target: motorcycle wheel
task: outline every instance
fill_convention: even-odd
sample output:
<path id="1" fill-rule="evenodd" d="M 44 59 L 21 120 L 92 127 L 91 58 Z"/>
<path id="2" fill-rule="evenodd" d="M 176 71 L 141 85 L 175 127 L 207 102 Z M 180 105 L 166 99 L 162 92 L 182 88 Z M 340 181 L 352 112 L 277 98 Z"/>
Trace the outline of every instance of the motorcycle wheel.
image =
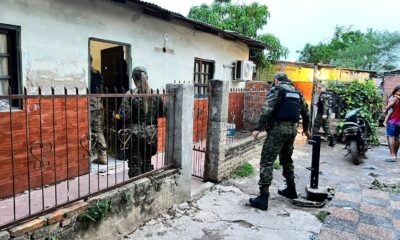
<path id="1" fill-rule="evenodd" d="M 349 146 L 350 153 L 352 160 L 355 165 L 359 165 L 360 163 L 360 158 L 356 140 L 351 140 Z"/>

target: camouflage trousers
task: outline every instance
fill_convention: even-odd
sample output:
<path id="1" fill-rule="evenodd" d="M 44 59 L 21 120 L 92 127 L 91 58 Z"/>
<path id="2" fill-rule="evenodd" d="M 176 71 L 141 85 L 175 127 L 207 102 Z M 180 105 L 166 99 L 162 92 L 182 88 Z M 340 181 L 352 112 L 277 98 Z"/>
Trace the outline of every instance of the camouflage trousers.
<path id="1" fill-rule="evenodd" d="M 332 134 L 330 128 L 330 124 L 329 117 L 328 117 L 325 119 L 323 119 L 321 114 L 317 114 L 317 115 L 314 120 L 313 130 L 313 134 L 318 133 L 322 125 L 323 130 L 327 136 L 328 137 L 332 137 Z"/>
<path id="2" fill-rule="evenodd" d="M 147 172 L 154 170 L 154 166 L 152 165 L 151 160 L 152 156 L 157 155 L 157 137 L 153 142 L 149 143 L 145 141 L 134 136 L 132 136 L 129 146 L 125 151 L 128 161 L 128 176 L 131 178 Z"/>
<path id="3" fill-rule="evenodd" d="M 283 175 L 286 179 L 287 183 L 293 183 L 295 178 L 294 174 L 294 170 L 293 161 L 291 157 L 294 149 L 293 145 L 297 132 L 295 124 L 286 122 L 282 122 L 276 124 L 268 131 L 266 139 L 264 143 L 261 155 L 260 166 L 260 178 L 259 182 L 260 192 L 263 193 L 269 192 L 269 187 L 271 184 L 273 177 L 273 165 L 278 156 L 283 169 Z"/>
<path id="4" fill-rule="evenodd" d="M 94 150 L 99 154 L 105 152 L 103 151 L 107 149 L 107 146 L 103 131 L 104 125 L 104 121 L 103 117 L 104 111 L 103 103 L 101 98 L 90 98 L 90 120 L 91 118 L 90 125 L 92 134 L 96 137 L 97 141 Z"/>

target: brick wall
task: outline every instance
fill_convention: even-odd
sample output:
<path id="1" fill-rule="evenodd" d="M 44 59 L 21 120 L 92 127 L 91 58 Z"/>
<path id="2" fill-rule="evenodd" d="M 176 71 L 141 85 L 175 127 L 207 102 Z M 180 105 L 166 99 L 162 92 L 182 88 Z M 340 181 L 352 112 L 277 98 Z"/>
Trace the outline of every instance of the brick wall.
<path id="1" fill-rule="evenodd" d="M 259 158 L 263 143 L 265 139 L 265 133 L 261 133 L 259 138 L 256 140 L 253 139 L 253 137 L 249 137 L 239 142 L 233 143 L 226 147 L 225 158 L 220 162 L 218 170 L 218 179 L 221 180 L 228 178 L 237 166 L 238 166 L 243 162 L 248 162 L 255 158 Z"/>
<path id="2" fill-rule="evenodd" d="M 400 74 L 394 74 L 392 75 L 388 75 L 384 77 L 384 94 L 385 98 L 388 98 L 392 92 L 395 87 L 400 85 Z"/>

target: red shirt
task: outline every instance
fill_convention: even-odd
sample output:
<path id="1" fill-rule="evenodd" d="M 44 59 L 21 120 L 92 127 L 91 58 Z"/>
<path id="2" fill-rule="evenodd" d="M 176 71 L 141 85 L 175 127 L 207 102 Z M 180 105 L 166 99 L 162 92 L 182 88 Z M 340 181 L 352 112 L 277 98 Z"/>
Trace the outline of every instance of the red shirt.
<path id="1" fill-rule="evenodd" d="M 400 104 L 399 104 L 400 102 L 398 102 L 392 107 L 393 111 L 390 115 L 388 121 L 388 123 L 398 125 L 400 125 Z"/>

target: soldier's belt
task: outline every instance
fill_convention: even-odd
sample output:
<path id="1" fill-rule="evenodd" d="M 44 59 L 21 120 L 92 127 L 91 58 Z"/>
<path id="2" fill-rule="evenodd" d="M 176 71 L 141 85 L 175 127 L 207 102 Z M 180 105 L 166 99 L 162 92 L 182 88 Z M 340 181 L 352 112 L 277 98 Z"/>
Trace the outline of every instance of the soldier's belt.
<path id="1" fill-rule="evenodd" d="M 278 125 L 293 126 L 297 126 L 298 124 L 297 122 L 283 121 L 278 121 L 273 123 L 275 124 L 273 125 Z"/>

